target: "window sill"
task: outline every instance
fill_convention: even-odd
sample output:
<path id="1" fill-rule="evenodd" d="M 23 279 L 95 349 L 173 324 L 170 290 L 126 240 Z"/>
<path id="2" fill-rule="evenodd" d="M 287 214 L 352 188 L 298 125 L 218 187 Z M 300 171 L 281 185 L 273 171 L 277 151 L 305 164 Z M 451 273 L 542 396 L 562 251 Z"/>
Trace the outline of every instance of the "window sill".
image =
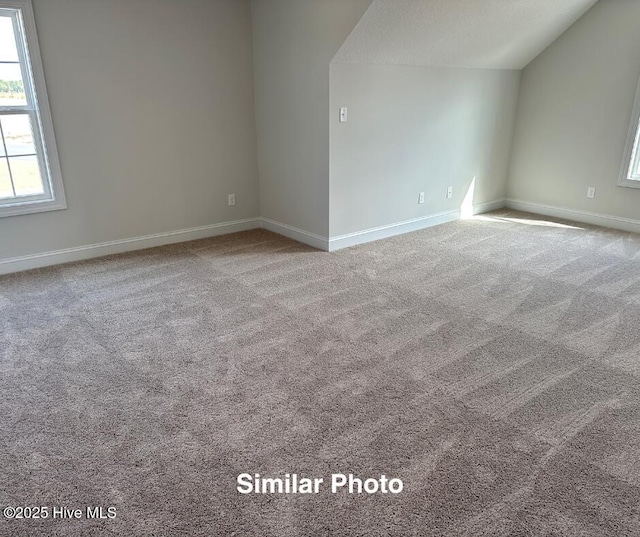
<path id="1" fill-rule="evenodd" d="M 33 202 L 17 203 L 8 205 L 0 206 L 0 218 L 45 212 L 63 210 L 67 208 L 66 202 L 63 198 L 62 200 L 49 200 L 38 202 Z"/>

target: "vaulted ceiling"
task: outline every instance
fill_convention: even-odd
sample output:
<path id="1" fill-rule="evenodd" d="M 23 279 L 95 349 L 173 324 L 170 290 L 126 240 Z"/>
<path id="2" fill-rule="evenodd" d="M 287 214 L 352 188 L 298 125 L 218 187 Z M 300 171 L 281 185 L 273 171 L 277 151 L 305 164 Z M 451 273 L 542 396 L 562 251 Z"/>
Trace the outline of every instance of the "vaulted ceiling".
<path id="1" fill-rule="evenodd" d="M 335 63 L 368 63 L 492 69 L 522 69 L 554 41 L 591 7 L 598 0 L 373 0 L 372 4 L 334 58 Z"/>

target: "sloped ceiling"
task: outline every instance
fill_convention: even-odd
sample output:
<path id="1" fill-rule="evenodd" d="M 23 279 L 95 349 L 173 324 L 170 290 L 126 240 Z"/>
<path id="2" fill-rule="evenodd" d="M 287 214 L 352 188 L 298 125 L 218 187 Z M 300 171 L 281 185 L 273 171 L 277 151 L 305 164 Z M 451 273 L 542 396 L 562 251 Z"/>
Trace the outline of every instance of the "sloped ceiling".
<path id="1" fill-rule="evenodd" d="M 374 0 L 334 58 L 336 63 L 362 63 L 521 70 L 554 41 L 588 10 L 598 0 Z"/>

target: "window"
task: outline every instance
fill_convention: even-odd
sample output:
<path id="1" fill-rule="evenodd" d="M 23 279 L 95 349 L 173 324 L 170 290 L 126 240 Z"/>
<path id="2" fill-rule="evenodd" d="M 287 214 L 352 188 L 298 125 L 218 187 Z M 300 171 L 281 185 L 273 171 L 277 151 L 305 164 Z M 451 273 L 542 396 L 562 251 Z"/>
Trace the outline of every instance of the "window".
<path id="1" fill-rule="evenodd" d="M 36 33 L 31 0 L 0 0 L 0 217 L 66 208 L 61 175 Z"/>
<path id="2" fill-rule="evenodd" d="M 624 186 L 640 188 L 640 82 L 639 82 L 633 111 L 622 165 L 618 182 L 619 186 Z"/>

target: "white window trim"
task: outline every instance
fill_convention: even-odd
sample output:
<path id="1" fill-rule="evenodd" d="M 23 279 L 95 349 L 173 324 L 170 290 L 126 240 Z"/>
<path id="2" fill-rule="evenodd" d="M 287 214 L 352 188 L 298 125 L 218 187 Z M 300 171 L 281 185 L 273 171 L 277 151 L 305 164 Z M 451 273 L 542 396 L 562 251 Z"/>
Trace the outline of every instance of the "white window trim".
<path id="1" fill-rule="evenodd" d="M 0 217 L 5 217 L 66 209 L 67 207 L 53 125 L 40 50 L 37 34 L 34 14 L 31 0 L 0 0 L 0 8 L 15 9 L 21 10 L 28 56 L 36 95 L 35 97 L 40 118 L 40 124 L 48 168 L 51 193 L 51 199 L 34 201 L 18 199 L 0 206 Z M 48 180 L 44 176 L 42 180 Z"/>
<path id="2" fill-rule="evenodd" d="M 640 176 L 632 178 L 632 170 L 637 159 L 640 155 L 640 80 L 639 80 L 636 92 L 635 100 L 632 114 L 622 163 L 618 180 L 618 186 L 634 188 L 640 188 Z"/>

